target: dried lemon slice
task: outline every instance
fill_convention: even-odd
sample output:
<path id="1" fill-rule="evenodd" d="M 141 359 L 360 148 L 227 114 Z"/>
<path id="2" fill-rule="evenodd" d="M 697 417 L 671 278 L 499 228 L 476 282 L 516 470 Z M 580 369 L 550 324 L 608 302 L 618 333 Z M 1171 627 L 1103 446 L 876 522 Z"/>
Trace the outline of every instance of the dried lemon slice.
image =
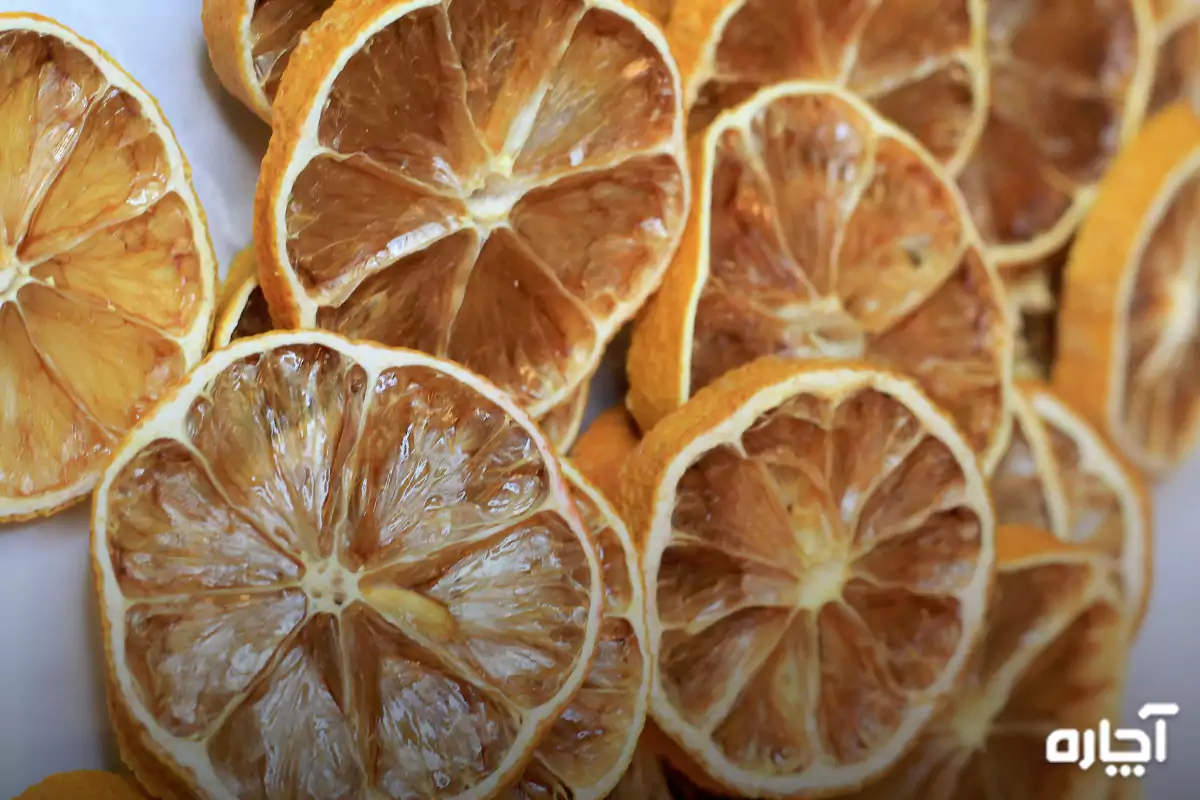
<path id="1" fill-rule="evenodd" d="M 1151 548 L 1152 524 L 1149 494 L 1138 476 L 1086 421 L 1046 386 L 1036 383 L 1020 384 L 1014 394 L 1014 423 L 1010 445 L 991 480 L 998 525 L 1027 525 L 1051 532 L 1063 541 L 1090 544 L 1108 556 L 1129 617 L 1139 621 L 1144 615 L 1151 586 L 1152 555 Z"/>
<path id="2" fill-rule="evenodd" d="M 852 790 L 889 767 L 912 745 L 944 696 L 954 688 L 983 624 L 993 568 L 993 514 L 987 486 L 970 447 L 951 421 L 910 380 L 865 367 L 803 364 L 767 357 L 725 376 L 647 434 L 624 471 L 622 489 L 630 530 L 642 545 L 651 651 L 657 656 L 650 701 L 654 721 L 710 779 L 745 797 L 782 797 Z"/>
<path id="3" fill-rule="evenodd" d="M 205 361 L 129 435 L 106 470 L 94 502 L 92 558 L 100 599 L 112 711 L 124 755 L 151 792 L 175 797 L 176 787 L 217 800 L 249 797 L 493 798 L 516 777 L 582 685 L 597 647 L 603 595 L 599 560 L 547 441 L 502 392 L 460 367 L 414 352 L 349 342 L 329 333 L 307 331 L 270 334 L 234 343 Z"/>
<path id="4" fill-rule="evenodd" d="M 184 155 L 154 100 L 100 49 L 54 21 L 33 14 L 0 14 L 0 410 L 0 522 L 44 515 L 75 502 L 92 490 L 112 446 L 203 354 L 212 320 L 216 278 L 215 259 Z"/>
<path id="5" fill-rule="evenodd" d="M 1122 146 L 1137 132 L 1146 112 L 1155 62 L 1153 18 L 1145 0 L 991 0 L 987 3 L 988 51 L 991 87 L 987 122 L 958 181 L 993 262 L 999 266 L 1031 264 L 1048 257 L 1064 245 L 1077 228 L 1093 200 L 1096 185 Z"/>
<path id="6" fill-rule="evenodd" d="M 957 693 L 926 729 L 904 760 L 875 785 L 851 797 L 876 800 L 1034 800 L 1038 798 L 1104 799 L 1114 787 L 1102 768 L 1082 769 L 1076 766 L 1046 763 L 1046 739 L 1055 729 L 1095 730 L 1101 720 L 1119 715 L 1126 657 L 1128 627 L 1120 598 L 1115 596 L 1105 563 L 1089 550 L 1064 544 L 1040 529 L 1000 527 L 996 537 L 998 579 L 982 641 Z"/>
<path id="7" fill-rule="evenodd" d="M 274 107 L 274 134 L 263 167 L 256 204 L 255 235 L 264 293 L 281 327 L 318 327 L 452 358 L 494 381 L 537 417 L 569 401 L 597 368 L 606 345 L 657 286 L 680 237 L 686 219 L 688 194 L 679 77 L 660 28 L 620 0 L 558 0 L 550 2 L 346 0 L 310 28 L 290 59 Z"/>
<path id="8" fill-rule="evenodd" d="M 227 90 L 266 121 L 271 122 L 272 104 L 284 71 L 302 35 L 327 10 L 334 5 L 334 0 L 204 0 L 201 13 L 206 41 L 214 70 Z"/>
<path id="9" fill-rule="evenodd" d="M 1011 377 L 1012 337 L 1000 282 L 985 259 L 958 192 L 922 147 L 855 97 L 836 88 L 811 84 L 783 84 L 764 91 L 711 125 L 694 155 L 695 209 L 684 240 L 660 292 L 637 322 L 629 355 L 630 409 L 644 431 L 728 370 L 764 355 L 784 355 L 798 359 L 859 358 L 915 376 L 933 399 L 950 411 L 976 451 L 990 466 L 1004 446 L 1009 429 L 1008 386 Z"/>
<path id="10" fill-rule="evenodd" d="M 953 174 L 970 154 L 986 116 L 988 104 L 987 61 L 985 53 L 986 14 L 983 0 L 849 0 L 840 3 L 821 0 L 693 0 L 678 6 L 667 29 L 684 77 L 690 129 L 699 133 L 719 112 L 737 105 L 765 86 L 795 80 L 834 83 L 871 102 L 874 107 L 921 141 Z"/>
<path id="11" fill-rule="evenodd" d="M 1092 421 L 1135 465 L 1155 479 L 1165 476 L 1192 450 L 1200 430 L 1200 256 L 1196 251 L 1200 190 L 1200 122 L 1186 105 L 1176 104 L 1157 116 L 1119 157 L 1105 179 L 1094 208 L 1078 234 L 1065 274 L 1054 385 L 1063 397 Z"/>
<path id="12" fill-rule="evenodd" d="M 220 349 L 236 339 L 258 335 L 274 330 L 268 306 L 259 284 L 257 256 L 251 246 L 238 254 L 222 287 L 213 335 L 213 348 Z M 590 387 L 590 380 L 582 385 L 566 402 L 552 409 L 537 420 L 549 439 L 561 453 L 569 450 L 581 429 L 588 402 Z M 355 331 L 344 331 L 351 336 L 355 336 Z"/>

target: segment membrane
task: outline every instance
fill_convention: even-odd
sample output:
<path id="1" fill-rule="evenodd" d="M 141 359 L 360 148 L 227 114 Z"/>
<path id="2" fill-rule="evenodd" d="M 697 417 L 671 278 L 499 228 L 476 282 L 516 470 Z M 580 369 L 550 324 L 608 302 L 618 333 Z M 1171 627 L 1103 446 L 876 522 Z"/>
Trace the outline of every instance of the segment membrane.
<path id="1" fill-rule="evenodd" d="M 328 557 L 334 549 L 334 536 L 345 513 L 341 474 L 347 453 L 357 439 L 366 381 L 362 369 L 335 351 L 316 345 L 298 345 L 279 348 L 235 362 L 215 378 L 192 406 L 187 419 L 188 432 L 199 452 L 204 456 L 223 493 L 256 524 L 287 546 L 294 556 Z"/>
<path id="2" fill-rule="evenodd" d="M 991 484 L 995 506 L 997 525 L 1026 525 L 1046 531 L 1053 531 L 1055 527 L 1051 517 L 1046 495 L 1046 484 L 1043 469 L 1049 469 L 1044 454 L 1040 454 L 1026 428 L 1027 423 L 1037 423 L 1037 417 L 1030 419 L 1023 414 L 1015 414 L 1010 444 L 995 472 Z"/>
<path id="3" fill-rule="evenodd" d="M 333 0 L 255 0 L 250 28 L 251 52 L 256 77 L 268 99 L 273 101 L 278 91 L 280 81 L 290 59 L 304 32 L 320 19 L 321 15 L 333 4 Z"/>
<path id="4" fill-rule="evenodd" d="M 354 569 L 376 569 L 400 559 L 412 565 L 432 556 L 493 537 L 546 502 L 550 483 L 541 453 L 528 433 L 507 413 L 453 379 L 425 367 L 407 367 L 386 371 L 371 389 L 369 408 L 362 426 L 372 434 L 360 439 L 349 460 L 344 484 L 347 497 L 341 559 Z"/>
<path id="5" fill-rule="evenodd" d="M 298 579 L 303 569 L 262 535 L 250 520 L 230 506 L 193 454 L 181 443 L 161 439 L 143 450 L 121 470 L 110 486 L 107 536 L 109 555 L 118 584 L 127 596 L 157 596 L 221 590 L 246 590 L 278 586 Z"/>
<path id="6" fill-rule="evenodd" d="M 974 70 L 979 69 L 963 61 L 952 60 L 927 73 L 919 73 L 910 80 L 888 88 L 870 97 L 873 106 L 885 116 L 909 132 L 941 162 L 950 164 L 960 155 L 976 124 L 977 100 Z"/>
<path id="7" fill-rule="evenodd" d="M 849 78 L 850 87 L 864 94 L 930 72 L 931 68 L 944 61 L 948 55 L 969 50 L 972 36 L 972 15 L 968 0 L 885 0 L 876 4 L 876 9 L 866 22 L 858 38 L 855 62 Z"/>
<path id="8" fill-rule="evenodd" d="M 1200 83 L 1195 80 L 1196 68 L 1200 61 L 1200 21 L 1194 17 L 1194 11 L 1184 12 L 1193 17 L 1179 26 L 1168 36 L 1160 40 L 1158 48 L 1158 65 L 1147 114 L 1153 115 L 1173 102 L 1182 99 L 1195 103 L 1199 98 Z"/>
<path id="9" fill-rule="evenodd" d="M 852 567 L 854 576 L 882 590 L 904 588 L 921 594 L 949 596 L 965 590 L 973 578 L 982 545 L 980 523 L 977 517 L 963 508 L 935 515 L 913 531 L 890 538 L 856 559 Z"/>

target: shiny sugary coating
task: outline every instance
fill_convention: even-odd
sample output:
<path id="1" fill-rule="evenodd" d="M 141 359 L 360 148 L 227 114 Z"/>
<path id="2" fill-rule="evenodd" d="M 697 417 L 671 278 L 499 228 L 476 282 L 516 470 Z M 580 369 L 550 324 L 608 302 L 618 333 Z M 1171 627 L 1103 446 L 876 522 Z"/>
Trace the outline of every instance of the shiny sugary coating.
<path id="1" fill-rule="evenodd" d="M 986 634 L 952 703 L 935 719 L 909 755 L 883 779 L 851 797 L 857 800 L 1040 800 L 1105 798 L 1112 781 L 1099 766 L 1086 772 L 1076 767 L 1046 763 L 1046 739 L 1054 729 L 1094 730 L 1102 718 L 1111 718 L 1119 710 L 1126 642 L 1123 616 L 1096 586 L 1104 583 L 1087 561 L 1048 561 L 1001 568 L 988 619 Z"/>
<path id="2" fill-rule="evenodd" d="M 1048 256 L 1067 241 L 1085 211 L 1095 185 L 1127 138 L 1136 132 L 1146 108 L 1153 61 L 1151 24 L 1144 0 L 991 0 L 987 3 L 990 76 L 990 107 L 986 125 L 959 181 L 982 237 L 1000 264 L 1029 263 Z"/>
<path id="3" fill-rule="evenodd" d="M 97 564 L 105 606 L 113 679 L 137 722 L 214 798 L 445 798 L 493 793 L 533 745 L 531 725 L 562 708 L 594 636 L 599 570 L 560 488 L 545 450 L 513 416 L 430 359 L 401 364 L 406 355 L 286 334 L 224 350 L 200 376 L 195 391 L 159 411 L 150 428 L 111 468 L 96 508 Z"/>
<path id="4" fill-rule="evenodd" d="M 200 356 L 211 317 L 214 269 L 207 236 L 175 142 L 145 93 L 89 45 L 42 18 L 0 15 L 0 420 L 0 519 L 51 510 L 88 492 L 113 445 Z"/>
<path id="5" fill-rule="evenodd" d="M 740 103 L 762 87 L 789 80 L 832 82 L 846 87 L 919 139 L 938 159 L 955 169 L 963 163 L 974 143 L 986 104 L 986 67 L 982 56 L 983 4 L 975 0 L 744 0 L 723 4 L 708 41 L 716 43 L 712 62 L 688 88 L 692 106 L 688 123 L 693 132 L 701 131 L 719 112 Z M 686 9 L 677 10 L 670 33 L 681 38 L 695 35 L 696 22 Z"/>
<path id="6" fill-rule="evenodd" d="M 255 76 L 261 84 L 262 90 L 268 100 L 273 101 L 278 91 L 279 83 L 290 58 L 304 32 L 319 19 L 324 12 L 334 4 L 334 0 L 251 0 L 253 7 L 250 26 L 251 52 Z"/>
<path id="7" fill-rule="evenodd" d="M 1011 342 L 995 276 L 985 264 L 956 192 L 911 145 L 850 96 L 788 89 L 744 109 L 743 121 L 729 118 L 709 131 L 707 173 L 696 178 L 712 182 L 707 207 L 707 274 L 694 311 L 689 397 L 732 369 L 768 354 L 804 359 L 835 358 L 864 359 L 917 377 L 928 394 L 951 412 L 977 452 L 990 453 L 1007 425 L 1006 371 Z"/>
<path id="8" fill-rule="evenodd" d="M 488 377 L 538 416 L 565 402 L 597 366 L 605 344 L 654 288 L 682 231 L 686 201 L 678 79 L 653 26 L 615 3 L 574 0 L 529 3 L 512 0 L 394 3 L 354 0 L 338 18 L 314 25 L 295 54 L 281 93 L 285 105 L 304 102 L 311 126 L 278 138 L 266 163 L 307 158 L 293 180 L 272 168 L 259 204 L 274 241 L 257 243 L 286 269 L 288 301 L 276 316 L 289 324 L 305 324 L 449 357 Z M 313 102 L 312 73 L 335 67 L 321 61 L 320 47 L 351 47 L 343 28 L 369 32 L 331 82 L 328 97 Z"/>

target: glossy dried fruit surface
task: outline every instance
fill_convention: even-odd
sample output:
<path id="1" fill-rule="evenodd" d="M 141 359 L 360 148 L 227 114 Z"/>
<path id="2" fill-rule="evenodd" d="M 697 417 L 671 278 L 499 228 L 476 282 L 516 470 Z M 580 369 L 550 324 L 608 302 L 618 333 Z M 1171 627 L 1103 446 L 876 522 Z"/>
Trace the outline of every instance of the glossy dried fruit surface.
<path id="1" fill-rule="evenodd" d="M 0 521 L 49 513 L 90 492 L 111 448 L 201 355 L 206 345 L 215 294 L 215 265 L 203 218 L 179 147 L 152 98 L 101 51 L 51 20 L 29 14 L 0 14 L 0 408 L 4 409 L 0 437 Z"/>
<path id="2" fill-rule="evenodd" d="M 255 238 L 272 315 L 285 326 L 312 326 L 450 357 L 496 382 L 538 417 L 569 402 L 598 365 L 604 347 L 659 283 L 685 223 L 688 194 L 678 73 L 659 29 L 622 3 L 578 0 L 532 3 L 459 0 L 449 3 L 349 0 L 310 29 L 291 61 L 277 98 L 275 133 L 258 188 Z"/>
<path id="3" fill-rule="evenodd" d="M 700 132 L 721 112 L 740 103 L 763 87 L 794 80 L 832 83 L 868 100 L 875 108 L 921 141 L 953 174 L 963 165 L 979 135 L 988 106 L 987 63 L 984 51 L 986 12 L 980 0 L 883 0 L 836 2 L 825 0 L 700 0 L 681 4 L 672 17 L 668 33 L 679 55 L 687 92 L 690 130 Z"/>
<path id="4" fill-rule="evenodd" d="M 1094 211 L 1082 227 L 1066 271 L 1059 331 L 1059 352 L 1054 375 L 1055 388 L 1121 449 L 1123 455 L 1154 480 L 1166 476 L 1190 453 L 1200 431 L 1200 264 L 1196 254 L 1198 201 L 1200 185 L 1200 121 L 1186 104 L 1176 103 L 1151 120 L 1113 166 L 1102 185 Z"/>
<path id="5" fill-rule="evenodd" d="M 1011 442 L 991 481 L 998 525 L 1028 525 L 1051 533 L 1064 542 L 1088 544 L 1098 548 L 1109 560 L 1111 576 L 1130 617 L 1139 621 L 1148 603 L 1153 556 L 1151 550 L 1152 519 L 1148 491 L 1133 469 L 1126 466 L 1098 432 L 1045 385 L 1031 383 L 1019 386 L 1014 396 L 1014 424 Z"/>
<path id="6" fill-rule="evenodd" d="M 1147 0 L 991 0 L 987 4 L 987 43 L 991 86 L 987 122 L 958 181 L 993 260 L 1000 266 L 1029 264 L 1052 255 L 1072 235 L 1090 205 L 1096 185 L 1124 143 L 1136 133 L 1146 111 L 1155 62 L 1153 24 Z"/>
<path id="7" fill-rule="evenodd" d="M 652 650 L 657 658 L 651 701 L 656 724 L 714 781 L 743 796 L 782 797 L 853 789 L 892 765 L 928 721 L 941 697 L 955 686 L 983 621 L 993 560 L 992 509 L 976 459 L 950 421 L 907 380 L 863 367 L 807 366 L 766 358 L 726 376 L 648 434 L 626 469 L 622 486 L 631 528 L 643 546 Z"/>
<path id="8" fill-rule="evenodd" d="M 142 742 L 154 767 L 208 797 L 492 797 L 513 778 L 580 688 L 597 648 L 603 596 L 600 563 L 547 442 L 504 395 L 454 364 L 308 331 L 273 334 L 236 343 L 203 362 L 172 401 L 159 406 L 116 455 L 98 491 L 93 518 L 93 562 L 101 601 L 112 699 Z"/>
<path id="9" fill-rule="evenodd" d="M 718 377 L 763 355 L 778 355 L 798 359 L 860 359 L 915 376 L 927 393 L 951 412 L 977 452 L 990 465 L 1007 437 L 1011 333 L 998 279 L 982 255 L 979 242 L 957 190 L 919 145 L 851 95 L 816 84 L 785 84 L 763 92 L 710 127 L 693 163 L 697 194 L 695 218 L 663 286 L 636 328 L 629 363 L 631 409 L 644 431 Z"/>
<path id="10" fill-rule="evenodd" d="M 1107 797 L 1113 782 L 1100 768 L 1087 771 L 1046 763 L 1046 738 L 1055 729 L 1095 730 L 1101 720 L 1119 716 L 1126 656 L 1126 619 L 1106 577 L 1106 568 L 1088 553 L 1053 543 L 1040 543 L 1035 551 L 1002 557 L 983 640 L 964 676 L 963 685 L 943 711 L 934 719 L 910 753 L 886 777 L 850 797 L 874 800 L 965 800 L 982 797 L 1010 800 Z M 997 543 L 1002 550 L 1010 528 L 1000 528 Z M 1023 532 L 1035 538 L 1049 534 L 1032 530 Z"/>

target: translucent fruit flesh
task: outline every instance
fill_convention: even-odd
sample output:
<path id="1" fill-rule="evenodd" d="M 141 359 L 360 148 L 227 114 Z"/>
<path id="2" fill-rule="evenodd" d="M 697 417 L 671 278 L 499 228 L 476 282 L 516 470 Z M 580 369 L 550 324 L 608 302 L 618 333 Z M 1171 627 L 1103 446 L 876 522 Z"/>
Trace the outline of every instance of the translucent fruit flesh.
<path id="1" fill-rule="evenodd" d="M 842 96 L 815 92 L 782 97 L 764 104 L 744 127 L 731 124 L 720 129 L 712 156 L 708 273 L 695 313 L 691 361 L 691 395 L 732 369 L 765 355 L 868 360 L 916 376 L 930 396 L 952 412 L 978 453 L 993 449 L 1006 417 L 1004 361 L 1007 355 L 1006 319 L 993 276 L 985 266 L 953 190 L 915 150 L 880 127 L 880 122 Z"/>
<path id="2" fill-rule="evenodd" d="M 321 344 L 286 344 L 233 361 L 197 390 L 180 430 L 164 430 L 115 466 L 98 509 L 100 573 L 107 589 L 111 663 L 121 696 L 161 747 L 194 766 L 203 790 L 213 796 L 275 798 L 473 796 L 532 745 L 525 727 L 552 704 L 588 658 L 586 640 L 598 579 L 592 554 L 561 505 L 541 450 L 519 422 L 464 383 L 425 364 L 396 365 L 372 376 L 348 353 Z"/>
<path id="3" fill-rule="evenodd" d="M 278 91 L 279 83 L 293 51 L 299 43 L 301 35 L 333 4 L 334 0 L 253 0 L 250 34 L 251 40 L 251 54 L 255 74 L 267 99 L 273 101 Z"/>
<path id="4" fill-rule="evenodd" d="M 36 502 L 36 497 L 71 493 L 95 474 L 110 448 L 198 356 L 198 347 L 187 341 L 204 321 L 207 294 L 192 212 L 174 189 L 167 147 L 136 99 L 123 87 L 110 83 L 88 55 L 52 34 L 8 27 L 13 23 L 0 20 L 0 247 L 0 407 L 4 421 L 0 437 L 0 519 L 6 500 Z"/>
<path id="5" fill-rule="evenodd" d="M 718 113 L 743 101 L 764 86 L 788 80 L 835 82 L 871 102 L 879 111 L 912 133 L 940 160 L 948 164 L 960 164 L 971 148 L 985 101 L 979 90 L 980 74 L 984 69 L 975 30 L 983 23 L 981 6 L 971 0 L 885 0 L 881 2 L 804 0 L 780 3 L 769 0 L 745 0 L 714 36 L 718 37 L 711 72 L 691 93 L 695 99 L 688 123 L 694 133 L 706 127 Z"/>
<path id="6" fill-rule="evenodd" d="M 657 665 L 662 697 L 680 723 L 708 742 L 703 759 L 711 776 L 746 794 L 751 789 L 729 782 L 729 770 L 757 776 L 776 795 L 800 786 L 770 782 L 800 778 L 805 788 L 852 787 L 863 778 L 856 773 L 912 732 L 908 717 L 945 689 L 946 674 L 967 646 L 985 558 L 981 500 L 970 500 L 960 462 L 895 398 L 866 387 L 831 398 L 803 394 L 764 414 L 738 439 L 710 448 L 679 480 L 668 541 L 653 548 L 662 555 L 654 580 L 661 638 Z"/>
<path id="7" fill-rule="evenodd" d="M 289 191 L 285 217 L 288 262 L 313 319 L 303 321 L 354 337 L 420 349 L 459 361 L 496 382 L 539 416 L 565 401 L 595 367 L 603 346 L 653 288 L 682 231 L 685 181 L 678 157 L 676 82 L 664 55 L 629 18 L 576 0 L 530 3 L 457 0 L 447 9 L 440 5 L 412 10 L 368 39 L 336 77 L 317 132 L 323 153 L 305 165 Z"/>
<path id="8" fill-rule="evenodd" d="M 1101 770 L 1066 769 L 1045 762 L 1046 737 L 1058 727 L 1092 731 L 1102 718 L 1110 718 L 1119 706 L 1125 646 L 1123 616 L 1095 586 L 1100 580 L 1086 561 L 1047 560 L 1001 568 L 983 642 L 966 673 L 964 685 L 949 705 L 934 721 L 914 749 L 889 775 L 854 797 L 884 800 L 962 800 L 981 797 L 1017 800 L 1107 796 L 1110 781 Z"/>
<path id="9" fill-rule="evenodd" d="M 990 109 L 986 125 L 959 182 L 982 236 L 1001 263 L 1028 263 L 1049 255 L 1067 240 L 1086 201 L 1085 193 L 1098 181 L 1129 134 L 1137 128 L 1147 103 L 1150 54 L 1144 44 L 1146 19 L 1136 10 L 1141 0 L 1114 2 L 1093 0 L 994 0 L 988 3 L 988 54 L 991 73 Z"/>

